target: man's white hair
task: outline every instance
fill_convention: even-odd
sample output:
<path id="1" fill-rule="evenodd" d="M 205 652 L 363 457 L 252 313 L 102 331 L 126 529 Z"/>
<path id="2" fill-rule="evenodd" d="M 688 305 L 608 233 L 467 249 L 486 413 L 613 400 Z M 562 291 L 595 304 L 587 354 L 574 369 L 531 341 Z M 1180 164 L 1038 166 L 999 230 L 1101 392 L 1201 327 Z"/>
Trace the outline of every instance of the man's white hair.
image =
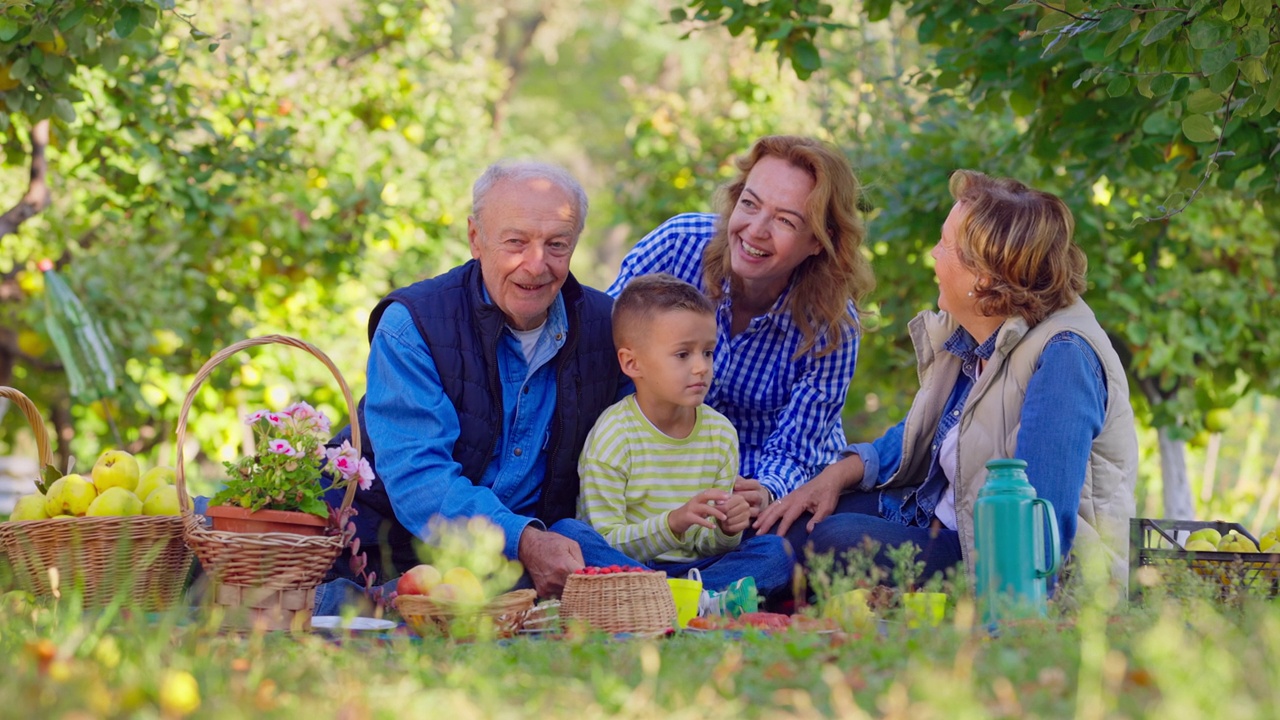
<path id="1" fill-rule="evenodd" d="M 473 185 L 473 194 L 472 212 L 474 219 L 479 223 L 487 196 L 490 190 L 501 182 L 509 180 L 514 181 L 546 180 L 553 183 L 571 195 L 575 202 L 575 237 L 582 233 L 588 209 L 588 200 L 585 192 L 580 183 L 565 169 L 556 165 L 539 161 L 523 160 L 503 160 L 490 165 Z"/>

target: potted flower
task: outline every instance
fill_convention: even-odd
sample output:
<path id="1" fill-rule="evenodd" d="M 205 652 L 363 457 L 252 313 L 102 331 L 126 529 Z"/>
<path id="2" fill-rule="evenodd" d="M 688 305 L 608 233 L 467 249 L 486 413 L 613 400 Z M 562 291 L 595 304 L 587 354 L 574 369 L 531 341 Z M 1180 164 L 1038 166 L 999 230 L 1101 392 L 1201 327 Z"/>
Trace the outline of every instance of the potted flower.
<path id="1" fill-rule="evenodd" d="M 299 402 L 279 412 L 258 411 L 246 416 L 245 421 L 253 430 L 257 453 L 224 464 L 229 474 L 225 487 L 212 498 L 206 513 L 216 531 L 245 532 L 285 532 L 315 536 L 325 534 L 331 513 L 322 496 L 329 487 L 343 488 L 353 481 L 366 490 L 375 476 L 368 462 L 347 442 L 336 448 L 325 448 L 324 443 L 330 432 L 330 421 L 326 416 L 305 402 Z M 326 472 L 334 480 L 331 486 L 322 485 L 321 474 Z"/>

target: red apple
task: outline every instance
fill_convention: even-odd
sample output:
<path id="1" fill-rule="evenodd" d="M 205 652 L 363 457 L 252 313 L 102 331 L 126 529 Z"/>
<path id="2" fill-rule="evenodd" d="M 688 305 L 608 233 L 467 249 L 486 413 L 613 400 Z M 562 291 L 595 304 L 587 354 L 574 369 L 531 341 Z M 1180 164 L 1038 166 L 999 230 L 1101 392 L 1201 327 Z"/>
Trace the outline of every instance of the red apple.
<path id="1" fill-rule="evenodd" d="M 401 576 L 397 583 L 397 595 L 426 595 L 442 581 L 442 575 L 434 566 L 427 564 L 419 564 Z"/>

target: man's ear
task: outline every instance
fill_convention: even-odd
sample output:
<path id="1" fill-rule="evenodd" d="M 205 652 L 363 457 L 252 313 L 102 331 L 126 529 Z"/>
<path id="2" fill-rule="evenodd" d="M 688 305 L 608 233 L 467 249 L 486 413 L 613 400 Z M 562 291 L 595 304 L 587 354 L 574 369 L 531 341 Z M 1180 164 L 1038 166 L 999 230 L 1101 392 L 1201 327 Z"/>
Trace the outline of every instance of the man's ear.
<path id="1" fill-rule="evenodd" d="M 617 353 L 619 364 L 623 373 L 633 380 L 642 376 L 637 357 L 632 349 L 624 346 L 618 349 Z"/>
<path id="2" fill-rule="evenodd" d="M 480 255 L 480 244 L 481 242 L 479 226 L 475 216 L 468 216 L 467 223 L 467 232 L 470 249 L 473 259 L 479 259 Z"/>

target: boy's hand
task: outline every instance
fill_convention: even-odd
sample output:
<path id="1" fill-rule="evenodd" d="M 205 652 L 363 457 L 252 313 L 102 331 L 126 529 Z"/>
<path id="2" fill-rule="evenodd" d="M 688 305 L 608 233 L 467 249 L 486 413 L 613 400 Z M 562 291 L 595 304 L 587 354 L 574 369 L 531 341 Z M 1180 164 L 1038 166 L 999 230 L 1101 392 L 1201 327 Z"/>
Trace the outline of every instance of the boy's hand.
<path id="1" fill-rule="evenodd" d="M 683 538 L 686 531 L 694 525 L 715 529 L 716 521 L 723 522 L 727 516 L 721 508 L 731 497 L 729 493 L 721 490 L 710 489 L 699 492 L 683 505 L 668 514 L 668 524 L 673 533 L 679 538 Z"/>
<path id="2" fill-rule="evenodd" d="M 748 500 L 741 495 L 733 494 L 722 507 L 727 517 L 720 525 L 722 532 L 727 535 L 735 535 L 745 530 L 751 522 L 751 506 Z"/>

